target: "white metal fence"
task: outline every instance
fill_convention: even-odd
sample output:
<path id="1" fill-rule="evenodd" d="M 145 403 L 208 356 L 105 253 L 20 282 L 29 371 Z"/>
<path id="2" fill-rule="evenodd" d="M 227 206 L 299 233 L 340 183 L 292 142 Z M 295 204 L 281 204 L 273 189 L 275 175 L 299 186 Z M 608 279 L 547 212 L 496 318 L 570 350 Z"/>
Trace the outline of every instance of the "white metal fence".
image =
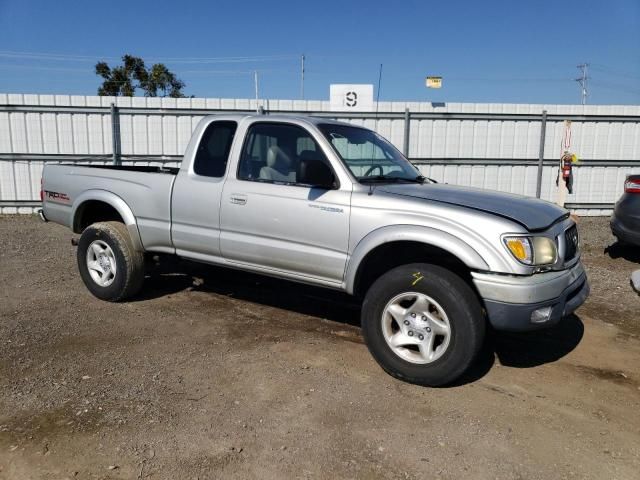
<path id="1" fill-rule="evenodd" d="M 586 106 L 507 104 L 434 104 L 426 102 L 380 102 L 377 117 L 374 113 L 332 112 L 328 101 L 262 100 L 258 103 L 267 112 L 295 112 L 339 119 L 373 128 L 407 153 L 426 175 L 442 182 L 487 188 L 535 196 L 543 109 L 547 111 L 541 190 L 541 198 L 554 200 L 557 165 L 565 129 L 564 120 L 571 120 L 571 150 L 581 158 L 581 165 L 575 169 L 574 193 L 567 198 L 567 205 L 580 214 L 597 215 L 608 214 L 621 192 L 624 179 L 629 173 L 640 173 L 640 106 Z M 0 213 L 31 212 L 38 205 L 41 171 L 45 162 L 109 163 L 113 161 L 114 139 L 112 103 L 117 106 L 116 117 L 119 121 L 121 163 L 178 165 L 194 127 L 203 115 L 225 111 L 256 111 L 256 101 L 237 99 L 191 99 L 104 97 L 87 96 L 0 94 Z"/>

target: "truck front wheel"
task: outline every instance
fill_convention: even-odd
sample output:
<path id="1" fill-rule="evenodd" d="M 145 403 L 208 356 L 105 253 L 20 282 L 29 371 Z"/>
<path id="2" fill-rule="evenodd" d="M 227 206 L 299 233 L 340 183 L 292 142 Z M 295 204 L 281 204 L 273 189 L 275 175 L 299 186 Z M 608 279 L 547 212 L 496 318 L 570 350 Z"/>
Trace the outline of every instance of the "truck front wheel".
<path id="1" fill-rule="evenodd" d="M 103 300 L 115 302 L 127 299 L 139 292 L 144 280 L 144 256 L 142 252 L 135 250 L 125 224 L 118 222 L 111 221 L 95 223 L 86 228 L 83 232 L 78 243 L 77 256 L 78 268 L 83 281 L 93 295 Z"/>
<path id="2" fill-rule="evenodd" d="M 372 355 L 385 371 L 397 378 L 414 383 L 431 386 L 440 386 L 448 384 L 459 378 L 472 363 L 481 347 L 484 339 L 485 324 L 480 303 L 474 291 L 462 278 L 447 269 L 431 264 L 417 263 L 397 267 L 382 275 L 371 287 L 367 293 L 363 304 L 361 321 L 364 338 Z"/>

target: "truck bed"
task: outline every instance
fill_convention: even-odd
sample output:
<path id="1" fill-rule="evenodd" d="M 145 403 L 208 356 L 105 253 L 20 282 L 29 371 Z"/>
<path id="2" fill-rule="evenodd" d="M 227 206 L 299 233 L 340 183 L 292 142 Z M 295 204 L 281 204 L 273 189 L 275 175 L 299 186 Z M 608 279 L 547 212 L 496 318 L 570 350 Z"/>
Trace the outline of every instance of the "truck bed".
<path id="1" fill-rule="evenodd" d="M 119 204 L 130 210 L 136 220 L 142 243 L 147 250 L 171 251 L 172 247 L 170 231 L 171 219 L 171 199 L 174 182 L 179 169 L 174 167 L 107 165 L 47 164 L 43 172 L 43 212 L 48 219 L 73 228 L 72 221 L 74 211 L 81 204 L 89 200 L 100 201 L 107 197 L 112 199 L 117 196 Z"/>

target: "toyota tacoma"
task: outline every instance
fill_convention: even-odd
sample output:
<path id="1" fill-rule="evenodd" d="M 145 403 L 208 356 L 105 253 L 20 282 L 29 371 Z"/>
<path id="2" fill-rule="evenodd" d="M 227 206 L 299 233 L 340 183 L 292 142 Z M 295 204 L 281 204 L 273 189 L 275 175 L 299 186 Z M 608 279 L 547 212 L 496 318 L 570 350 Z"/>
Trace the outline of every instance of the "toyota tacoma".
<path id="1" fill-rule="evenodd" d="M 91 294 L 106 301 L 123 301 L 136 295 L 143 285 L 146 259 L 151 255 L 168 254 L 195 261 L 259 273 L 346 292 L 362 299 L 361 322 L 363 336 L 373 357 L 391 375 L 414 383 L 435 386 L 452 383 L 470 367 L 483 343 L 487 324 L 498 330 L 529 331 L 552 326 L 583 304 L 590 290 L 580 258 L 578 229 L 566 210 L 548 202 L 517 195 L 436 183 L 426 178 L 389 142 L 370 129 L 317 117 L 233 114 L 203 117 L 195 129 L 179 168 L 61 164 L 47 164 L 43 173 L 43 218 L 66 226 L 79 235 L 76 259 L 81 277 Z"/>

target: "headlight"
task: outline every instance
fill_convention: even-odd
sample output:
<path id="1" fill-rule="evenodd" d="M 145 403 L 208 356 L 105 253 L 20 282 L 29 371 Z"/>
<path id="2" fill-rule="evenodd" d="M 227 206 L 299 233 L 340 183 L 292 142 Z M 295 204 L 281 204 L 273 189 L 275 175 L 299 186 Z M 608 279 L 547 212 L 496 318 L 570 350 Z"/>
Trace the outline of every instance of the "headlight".
<path id="1" fill-rule="evenodd" d="M 506 247 L 517 260 L 527 265 L 546 265 L 555 263 L 557 256 L 557 248 L 555 243 L 552 239 L 545 237 L 504 237 L 503 241 Z"/>

